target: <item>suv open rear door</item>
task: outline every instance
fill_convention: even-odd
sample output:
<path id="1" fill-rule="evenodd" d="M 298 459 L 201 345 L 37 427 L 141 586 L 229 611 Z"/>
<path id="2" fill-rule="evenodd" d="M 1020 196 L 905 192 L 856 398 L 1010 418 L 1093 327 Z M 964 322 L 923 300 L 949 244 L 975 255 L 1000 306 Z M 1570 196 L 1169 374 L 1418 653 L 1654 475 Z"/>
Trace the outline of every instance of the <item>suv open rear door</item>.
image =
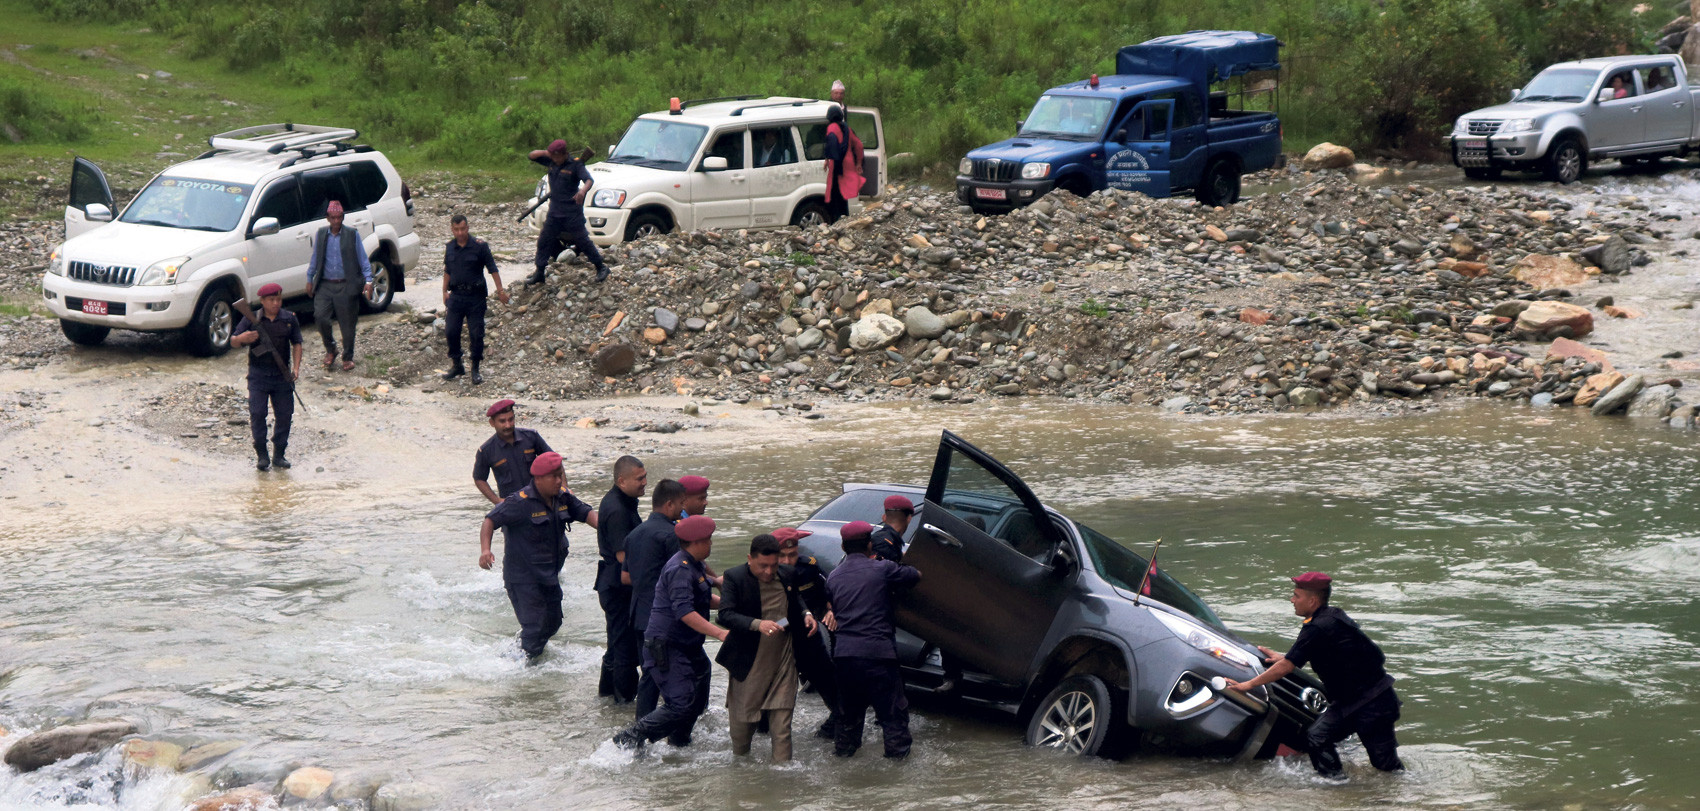
<path id="1" fill-rule="evenodd" d="M 1023 684 L 1074 578 L 1050 565 L 1065 536 L 1025 484 L 1001 463 L 948 431 L 942 435 L 924 505 L 917 519 L 920 523 L 903 560 L 923 572 L 922 582 L 897 600 L 897 622 L 905 629 L 965 661 L 970 667 L 1011 685 Z"/>
<path id="2" fill-rule="evenodd" d="M 64 214 L 65 236 L 67 240 L 110 222 L 114 216 L 114 199 L 105 175 L 96 165 L 83 158 L 75 157 L 73 163 L 69 198 Z"/>
<path id="3" fill-rule="evenodd" d="M 849 125 L 864 145 L 863 175 L 866 180 L 860 196 L 866 199 L 876 199 L 883 196 L 888 177 L 887 149 L 883 136 L 883 127 L 879 112 L 876 108 L 849 107 L 846 112 Z"/>

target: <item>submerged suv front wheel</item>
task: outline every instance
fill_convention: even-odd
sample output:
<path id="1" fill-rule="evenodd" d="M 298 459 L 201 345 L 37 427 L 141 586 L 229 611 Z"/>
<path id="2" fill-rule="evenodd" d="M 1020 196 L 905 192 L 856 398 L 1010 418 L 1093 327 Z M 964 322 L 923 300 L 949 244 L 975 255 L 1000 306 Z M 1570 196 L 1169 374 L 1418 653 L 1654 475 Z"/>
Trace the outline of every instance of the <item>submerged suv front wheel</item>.
<path id="1" fill-rule="evenodd" d="M 1057 749 L 1071 754 L 1088 757 L 1104 754 L 1113 729 L 1120 723 L 1114 708 L 1111 691 L 1097 675 L 1077 674 L 1064 679 L 1039 703 L 1028 724 L 1025 739 L 1027 745 Z"/>

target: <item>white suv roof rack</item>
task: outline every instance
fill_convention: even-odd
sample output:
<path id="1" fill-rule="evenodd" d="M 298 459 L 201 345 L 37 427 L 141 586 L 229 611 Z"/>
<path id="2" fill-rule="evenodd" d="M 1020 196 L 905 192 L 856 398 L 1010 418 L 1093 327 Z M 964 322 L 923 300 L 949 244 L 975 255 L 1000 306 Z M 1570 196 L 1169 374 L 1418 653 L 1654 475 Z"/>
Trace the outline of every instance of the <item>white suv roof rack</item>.
<path id="1" fill-rule="evenodd" d="M 306 147 L 351 140 L 359 135 L 356 129 L 283 123 L 247 127 L 214 135 L 208 138 L 209 147 L 217 151 L 233 151 L 265 153 L 274 155 L 286 151 L 300 150 Z"/>

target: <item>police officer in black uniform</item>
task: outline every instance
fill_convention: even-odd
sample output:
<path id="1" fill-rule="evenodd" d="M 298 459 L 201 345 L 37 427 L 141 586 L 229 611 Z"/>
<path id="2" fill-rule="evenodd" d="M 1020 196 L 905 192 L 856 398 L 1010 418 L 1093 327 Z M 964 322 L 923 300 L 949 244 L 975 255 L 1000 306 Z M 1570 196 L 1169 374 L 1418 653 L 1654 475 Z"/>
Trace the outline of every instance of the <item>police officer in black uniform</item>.
<path id="1" fill-rule="evenodd" d="M 631 585 L 622 577 L 627 537 L 641 522 L 637 502 L 647 488 L 647 472 L 641 461 L 629 454 L 618 458 L 613 466 L 614 484 L 603 498 L 599 508 L 598 545 L 600 557 L 595 586 L 605 617 L 607 648 L 603 657 L 598 696 L 611 696 L 617 704 L 634 700 L 638 685 L 640 636 L 634 631 L 631 620 Z"/>
<path id="2" fill-rule="evenodd" d="M 871 536 L 872 547 L 876 558 L 901 563 L 903 552 L 903 536 L 915 512 L 913 502 L 905 496 L 895 494 L 885 498 L 883 504 L 883 522 L 875 527 Z"/>
<path id="3" fill-rule="evenodd" d="M 469 333 L 472 365 L 471 382 L 476 385 L 484 382 L 479 369 L 484 352 L 484 322 L 488 293 L 482 273 L 486 270 L 494 282 L 498 299 L 505 305 L 509 300 L 490 248 L 485 241 L 471 238 L 467 217 L 458 213 L 451 218 L 452 240 L 445 245 L 443 287 L 448 353 L 452 361 L 452 367 L 442 378 L 450 381 L 466 373 L 462 363 L 460 342 L 463 320 Z"/>
<path id="4" fill-rule="evenodd" d="M 1326 779 L 1346 779 L 1335 744 L 1356 733 L 1375 768 L 1393 773 L 1404 769 L 1398 756 L 1394 724 L 1400 716 L 1401 703 L 1392 688 L 1394 680 L 1384 669 L 1385 657 L 1380 649 L 1343 610 L 1329 605 L 1332 578 L 1321 572 L 1308 572 L 1292 579 L 1295 587 L 1290 598 L 1296 614 L 1307 619 L 1295 642 L 1284 657 L 1271 649 L 1259 646 L 1270 666 L 1263 674 L 1244 682 L 1227 681 L 1228 688 L 1244 692 L 1279 680 L 1307 663 L 1311 665 L 1327 689 L 1330 706 L 1306 731 L 1309 758 L 1316 771 Z"/>
<path id="5" fill-rule="evenodd" d="M 814 556 L 802 554 L 799 541 L 813 533 L 788 527 L 782 527 L 771 532 L 780 545 L 780 562 L 782 570 L 797 589 L 807 614 L 829 630 L 835 629 L 837 624 L 826 594 L 826 578 Z M 831 655 L 823 634 L 816 633 L 793 640 L 793 649 L 799 674 L 822 699 L 828 711 L 828 717 L 816 732 L 817 737 L 830 740 L 835 738 L 839 715 L 839 693 Z"/>
<path id="6" fill-rule="evenodd" d="M 727 629 L 709 621 L 708 611 L 719 607 L 720 598 L 713 593 L 703 562 L 710 553 L 715 523 L 705 516 L 694 516 L 681 520 L 674 529 L 681 547 L 667 562 L 658 580 L 643 651 L 644 670 L 653 672 L 665 703 L 613 737 L 616 745 L 633 750 L 665 736 L 674 746 L 689 746 L 695 721 L 707 707 L 712 666 L 703 648 L 706 635 L 724 642 L 728 635 Z"/>
<path id="7" fill-rule="evenodd" d="M 515 427 L 515 400 L 503 399 L 491 404 L 486 413 L 495 434 L 480 447 L 475 456 L 474 481 L 477 488 L 491 503 L 498 504 L 531 481 L 530 467 L 540 455 L 553 451 L 535 430 Z M 497 489 L 492 491 L 487 480 L 491 473 L 495 474 Z"/>
<path id="8" fill-rule="evenodd" d="M 235 346 L 249 345 L 248 366 L 250 424 L 258 471 L 268 471 L 273 465 L 286 469 L 292 467 L 285 454 L 289 440 L 294 406 L 294 381 L 298 378 L 303 349 L 303 337 L 298 320 L 294 313 L 282 309 L 282 287 L 275 282 L 260 287 L 261 310 L 253 315 L 260 323 L 254 324 L 244 317 L 236 325 L 230 342 Z M 272 438 L 275 455 L 268 454 L 265 435 L 268 401 L 276 420 Z M 280 369 L 272 348 L 279 353 L 290 352 L 289 370 Z M 265 329 L 271 344 L 262 339 L 259 329 Z"/>
<path id="9" fill-rule="evenodd" d="M 481 526 L 479 567 L 489 570 L 494 561 L 491 545 L 494 529 L 499 526 L 504 530 L 503 581 L 521 628 L 520 644 L 528 659 L 534 661 L 540 657 L 548 640 L 559 630 L 562 620 L 562 592 L 558 577 L 569 551 L 567 534 L 573 521 L 585 522 L 594 528 L 598 526 L 598 515 L 566 489 L 561 455 L 550 452 L 542 454 L 530 465 L 533 481 L 488 512 Z"/>
<path id="10" fill-rule="evenodd" d="M 563 241 L 571 244 L 577 253 L 592 263 L 596 270 L 596 282 L 602 282 L 611 273 L 588 233 L 583 207 L 594 181 L 584 164 L 570 155 L 565 140 L 556 139 L 546 150 L 533 150 L 528 158 L 546 168 L 550 191 L 548 214 L 539 234 L 535 259 L 535 272 L 527 279 L 530 284 L 540 284 L 544 279 L 547 266 L 560 253 Z"/>
<path id="11" fill-rule="evenodd" d="M 623 579 L 631 588 L 630 616 L 633 633 L 641 643 L 650 620 L 656 585 L 663 567 L 680 547 L 674 529 L 681 516 L 685 499 L 684 487 L 677 481 L 664 478 L 654 489 L 651 497 L 652 511 L 645 521 L 627 535 Z M 659 700 L 659 690 L 649 669 L 644 668 L 638 685 L 635 700 L 635 716 L 641 719 L 654 710 Z"/>

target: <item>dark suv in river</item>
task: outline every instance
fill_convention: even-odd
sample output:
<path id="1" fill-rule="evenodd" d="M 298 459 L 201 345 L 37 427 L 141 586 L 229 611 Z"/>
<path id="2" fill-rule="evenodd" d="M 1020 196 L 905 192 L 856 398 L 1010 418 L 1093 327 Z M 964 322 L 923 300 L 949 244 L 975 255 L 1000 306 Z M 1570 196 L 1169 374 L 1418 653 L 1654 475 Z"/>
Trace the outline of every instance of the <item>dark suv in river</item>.
<path id="1" fill-rule="evenodd" d="M 942 437 L 928 486 L 846 484 L 842 494 L 815 512 L 801 528 L 814 532 L 802 544 L 827 567 L 843 557 L 838 545 L 838 527 L 852 520 L 877 520 L 884 497 L 900 492 L 921 504 L 906 533 L 904 561 L 924 572 L 920 584 L 898 598 L 899 654 L 911 690 L 930 691 L 944 682 L 946 660 L 964 672 L 955 692 L 963 699 L 998 706 L 1027 721 L 1026 743 L 1087 755 L 1117 756 L 1134 747 L 1216 756 L 1271 757 L 1282 743 L 1302 750 L 1303 729 L 1327 707 L 1327 698 L 1315 677 L 1300 671 L 1249 695 L 1213 688 L 1213 677 L 1247 680 L 1265 669 L 1256 648 L 1232 633 L 1199 597 L 1158 568 L 1147 594 L 1137 594 L 1148 562 L 1119 543 L 1042 504 L 1019 478 L 989 455 L 946 430 Z"/>

